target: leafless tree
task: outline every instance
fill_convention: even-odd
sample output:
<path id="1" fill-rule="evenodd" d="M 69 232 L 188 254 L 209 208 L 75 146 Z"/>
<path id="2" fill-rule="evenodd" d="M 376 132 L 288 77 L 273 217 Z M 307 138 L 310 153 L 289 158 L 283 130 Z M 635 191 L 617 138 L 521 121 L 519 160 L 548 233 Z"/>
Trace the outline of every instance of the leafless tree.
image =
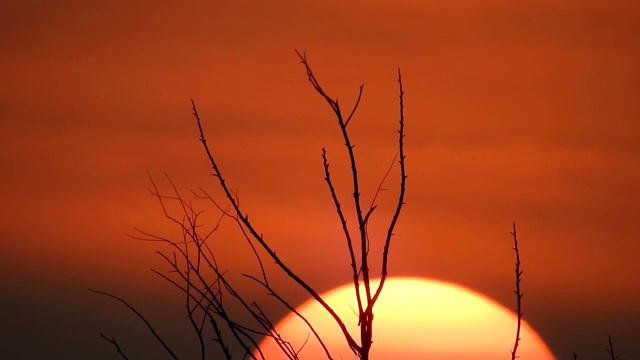
<path id="1" fill-rule="evenodd" d="M 272 245 L 253 224 L 241 206 L 238 195 L 226 182 L 214 152 L 206 140 L 203 122 L 192 99 L 191 104 L 200 139 L 217 185 L 224 195 L 222 201 L 217 200 L 202 188 L 192 192 L 191 197 L 196 200 L 207 200 L 221 215 L 215 219 L 203 219 L 203 212 L 181 195 L 169 178 L 172 189 L 171 195 L 162 194 L 151 176 L 152 193 L 158 200 L 166 218 L 181 230 L 182 238 L 177 240 L 140 230 L 133 238 L 163 243 L 169 246 L 170 252 L 157 251 L 169 266 L 169 273 L 152 270 L 184 294 L 185 307 L 189 321 L 199 345 L 202 360 L 212 353 L 210 338 L 214 339 L 227 360 L 233 358 L 232 346 L 241 347 L 240 358 L 265 359 L 258 342 L 261 337 L 271 338 L 289 359 L 298 359 L 300 349 L 296 349 L 281 336 L 267 313 L 258 303 L 243 296 L 224 269 L 218 265 L 215 252 L 209 244 L 218 229 L 217 225 L 206 227 L 206 222 L 218 224 L 226 219 L 233 221 L 248 244 L 260 271 L 259 275 L 249 274 L 243 275 L 263 288 L 288 310 L 297 314 L 307 325 L 314 338 L 320 343 L 328 359 L 334 359 L 313 327 L 271 284 L 263 263 L 263 257 L 268 258 L 300 288 L 321 305 L 333 319 L 354 355 L 359 359 L 368 360 L 372 344 L 375 304 L 383 290 L 388 274 L 388 261 L 394 231 L 404 204 L 406 184 L 405 151 L 404 94 L 401 73 L 398 69 L 399 99 L 399 123 L 396 158 L 399 164 L 398 198 L 381 245 L 381 268 L 377 270 L 370 269 L 369 221 L 377 206 L 376 200 L 390 169 L 373 195 L 373 202 L 368 206 L 364 205 L 361 194 L 361 176 L 358 169 L 354 145 L 348 130 L 360 103 L 364 87 L 360 85 L 356 101 L 346 114 L 338 101 L 327 94 L 314 74 L 304 53 L 296 52 L 312 88 L 329 105 L 337 122 L 348 156 L 353 198 L 354 217 L 357 222 L 357 231 L 347 226 L 348 215 L 343 208 L 331 177 L 330 166 L 326 148 L 321 151 L 325 180 L 341 226 L 350 260 L 351 275 L 357 307 L 359 334 L 351 334 L 343 320 L 317 291 L 281 258 Z M 92 290 L 122 302 L 140 317 L 163 347 L 174 358 L 178 357 L 141 313 L 123 299 L 109 293 Z M 239 308 L 251 319 L 250 323 L 241 322 L 231 309 Z M 123 358 L 127 358 L 114 338 L 100 335 L 113 345 Z M 380 276 L 380 283 L 372 283 L 371 278 Z M 169 208 L 177 208 L 177 215 Z"/>
<path id="2" fill-rule="evenodd" d="M 238 357 L 263 360 L 265 356 L 260 347 L 260 338 L 269 338 L 276 343 L 286 357 L 293 360 L 298 359 L 301 349 L 293 346 L 278 331 L 268 312 L 256 301 L 245 296 L 232 278 L 218 263 L 215 250 L 210 244 L 223 220 L 233 222 L 248 245 L 259 270 L 259 274 L 241 274 L 262 288 L 282 306 L 299 317 L 307 326 L 311 335 L 321 346 L 327 359 L 334 360 L 331 352 L 313 326 L 270 282 L 264 263 L 265 257 L 275 263 L 276 267 L 319 304 L 333 319 L 351 351 L 357 359 L 368 360 L 373 342 L 374 309 L 388 276 L 388 261 L 394 231 L 404 205 L 406 186 L 404 100 L 402 77 L 398 69 L 399 105 L 398 152 L 393 160 L 399 163 L 398 196 L 381 245 L 381 266 L 378 272 L 369 268 L 370 261 L 369 220 L 377 207 L 376 200 L 393 166 L 388 169 L 368 206 L 363 204 L 361 192 L 361 179 L 349 128 L 362 98 L 364 85 L 360 86 L 354 105 L 345 114 L 338 101 L 327 94 L 313 72 L 305 54 L 296 51 L 311 87 L 331 109 L 343 140 L 348 159 L 354 214 L 350 215 L 356 219 L 357 229 L 347 226 L 348 215 L 344 210 L 332 180 L 327 150 L 323 148 L 321 153 L 324 178 L 341 227 L 350 261 L 351 275 L 357 309 L 359 334 L 351 334 L 343 320 L 317 291 L 281 258 L 272 245 L 253 224 L 241 206 L 238 194 L 227 183 L 212 149 L 207 142 L 203 122 L 197 110 L 195 102 L 191 100 L 192 112 L 201 142 L 218 189 L 223 194 L 221 201 L 202 188 L 191 192 L 189 199 L 183 196 L 167 175 L 167 180 L 171 188 L 170 194 L 162 193 L 153 178 L 149 175 L 153 195 L 158 201 L 166 219 L 180 230 L 181 237 L 177 239 L 157 235 L 138 229 L 134 239 L 162 243 L 170 250 L 157 252 L 169 267 L 169 272 L 152 270 L 183 294 L 187 319 L 197 341 L 201 360 L 219 353 L 227 360 Z M 517 326 L 510 360 L 517 360 L 523 319 L 521 283 L 522 272 L 515 221 L 511 233 L 513 238 L 515 257 L 515 285 Z M 177 354 L 141 312 L 122 298 L 103 291 L 91 290 L 121 302 L 143 321 L 154 337 L 171 358 L 178 359 Z M 203 210 L 194 205 L 194 201 L 204 201 L 218 212 L 218 218 L 205 217 Z M 115 338 L 99 334 L 113 346 L 122 358 L 129 359 Z M 613 345 L 609 337 L 609 352 L 614 360 Z M 379 275 L 381 281 L 372 283 L 371 279 Z"/>

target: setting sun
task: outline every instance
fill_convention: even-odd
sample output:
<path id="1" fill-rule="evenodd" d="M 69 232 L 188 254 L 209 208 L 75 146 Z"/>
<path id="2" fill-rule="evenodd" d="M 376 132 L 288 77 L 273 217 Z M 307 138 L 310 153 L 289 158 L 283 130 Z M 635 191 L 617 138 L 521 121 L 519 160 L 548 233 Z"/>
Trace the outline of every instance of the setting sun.
<path id="1" fill-rule="evenodd" d="M 387 280 L 384 290 L 374 308 L 374 335 L 371 355 L 373 359 L 415 359 L 436 358 L 442 360 L 453 360 L 470 359 L 481 360 L 508 359 L 515 335 L 516 319 L 512 312 L 484 296 L 454 284 L 418 278 L 393 278 Z M 336 359 L 353 357 L 338 327 L 322 307 L 311 299 L 297 308 L 314 326 L 331 352 L 332 357 Z M 326 356 L 306 325 L 294 314 L 290 314 L 276 326 L 278 332 L 297 350 L 301 349 L 299 355 L 301 359 L 326 359 Z M 357 326 L 356 308 L 352 285 L 346 285 L 322 295 L 325 299 L 343 319 L 352 334 L 356 334 Z M 543 341 L 529 325 L 524 322 L 518 354 L 522 359 L 553 360 L 553 356 Z M 260 344 L 266 359 L 285 358 L 275 343 L 269 339 Z"/>

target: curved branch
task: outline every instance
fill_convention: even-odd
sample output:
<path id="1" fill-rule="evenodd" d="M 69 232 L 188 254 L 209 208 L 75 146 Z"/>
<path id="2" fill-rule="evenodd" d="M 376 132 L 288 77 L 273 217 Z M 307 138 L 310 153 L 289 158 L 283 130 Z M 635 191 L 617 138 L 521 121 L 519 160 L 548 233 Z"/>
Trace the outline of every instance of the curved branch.
<path id="1" fill-rule="evenodd" d="M 235 212 L 240 220 L 246 227 L 253 237 L 284 272 L 292 279 L 308 292 L 317 302 L 321 304 L 337 323 L 345 337 L 349 346 L 354 352 L 358 352 L 360 348 L 348 331 L 344 323 L 337 314 L 322 298 L 319 294 L 297 275 L 282 261 L 249 221 L 248 216 L 242 213 L 237 200 L 227 185 L 209 148 L 206 140 L 199 115 L 198 115 L 194 100 L 191 99 L 193 114 L 196 119 L 201 141 L 203 145 L 211 166 L 214 172 L 213 174 L 218 180 L 227 198 L 230 202 Z"/>
<path id="2" fill-rule="evenodd" d="M 178 359 L 172 350 L 168 346 L 145 317 L 132 306 L 124 300 L 114 295 L 109 293 L 96 290 L 89 288 L 89 290 L 95 293 L 106 296 L 110 297 L 119 301 L 122 303 L 138 316 L 145 324 L 157 340 L 165 349 L 171 356 L 172 358 L 176 360 Z"/>
<path id="3" fill-rule="evenodd" d="M 353 247 L 353 243 L 348 229 L 346 220 L 332 182 L 329 169 L 329 165 L 326 154 L 326 149 L 323 147 L 322 152 L 323 163 L 325 175 L 325 180 L 328 186 L 338 215 L 340 220 L 347 244 L 350 258 L 353 280 L 356 296 L 359 311 L 359 315 L 363 313 L 363 309 L 360 292 L 359 277 L 358 267 Z"/>
<path id="4" fill-rule="evenodd" d="M 397 204 L 396 209 L 387 232 L 383 253 L 383 258 L 381 279 L 373 299 L 371 306 L 374 305 L 382 290 L 388 274 L 388 257 L 391 240 L 393 236 L 393 232 L 397 223 L 399 216 L 404 205 L 404 200 L 406 189 L 406 180 L 407 178 L 405 165 L 404 142 L 404 95 L 402 79 L 400 69 L 398 69 L 399 97 L 399 137 L 398 141 L 399 147 L 400 179 L 400 192 Z"/>

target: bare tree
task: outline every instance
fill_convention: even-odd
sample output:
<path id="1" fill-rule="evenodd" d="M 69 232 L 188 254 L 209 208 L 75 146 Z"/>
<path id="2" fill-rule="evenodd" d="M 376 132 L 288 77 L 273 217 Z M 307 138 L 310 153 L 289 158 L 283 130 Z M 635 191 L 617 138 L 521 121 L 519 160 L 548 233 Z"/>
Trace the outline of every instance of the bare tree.
<path id="1" fill-rule="evenodd" d="M 193 198 L 210 202 L 221 213 L 217 219 L 206 218 L 204 222 L 217 224 L 207 229 L 202 220 L 203 212 L 195 207 L 192 200 L 185 199 L 169 179 L 172 189 L 172 195 L 163 195 L 150 175 L 152 193 L 158 200 L 166 218 L 180 229 L 183 238 L 177 240 L 136 229 L 139 233 L 133 237 L 141 240 L 159 242 L 169 246 L 170 252 L 157 251 L 169 266 L 169 273 L 154 271 L 184 294 L 186 313 L 200 348 L 201 359 L 205 359 L 212 352 L 209 338 L 213 338 L 226 359 L 234 357 L 232 347 L 241 347 L 240 358 L 265 359 L 258 342 L 261 337 L 271 338 L 289 359 L 298 359 L 300 349 L 296 349 L 281 336 L 267 313 L 258 303 L 243 296 L 224 269 L 218 265 L 215 252 L 209 244 L 221 221 L 228 219 L 234 222 L 247 243 L 260 270 L 260 275 L 242 274 L 263 288 L 286 309 L 297 314 L 307 325 L 314 338 L 320 343 L 328 359 L 334 359 L 313 326 L 270 284 L 263 262 L 264 256 L 276 263 L 277 268 L 323 307 L 333 319 L 350 349 L 358 359 L 368 360 L 372 344 L 375 304 L 383 290 L 388 274 L 388 261 L 394 231 L 404 204 L 406 181 L 404 138 L 404 94 L 401 73 L 398 69 L 399 99 L 399 123 L 396 158 L 399 164 L 398 198 L 381 245 L 381 268 L 376 271 L 370 268 L 369 221 L 377 206 L 376 200 L 391 168 L 383 178 L 368 207 L 363 204 L 361 192 L 361 176 L 358 171 L 357 159 L 348 129 L 361 101 L 364 86 L 360 85 L 355 105 L 345 114 L 338 101 L 327 94 L 314 74 L 304 53 L 296 52 L 314 91 L 329 105 L 338 124 L 348 156 L 357 231 L 347 226 L 348 215 L 343 208 L 332 181 L 327 151 L 324 147 L 321 152 L 325 180 L 341 226 L 350 260 L 350 266 L 358 317 L 359 334 L 351 334 L 343 320 L 315 289 L 281 258 L 271 244 L 253 224 L 241 206 L 238 196 L 227 183 L 214 154 L 205 137 L 204 126 L 193 99 L 191 103 L 200 138 L 217 185 L 224 195 L 222 201 L 217 200 L 202 188 L 191 193 Z M 121 298 L 108 293 L 94 291 L 121 301 L 142 319 L 159 342 L 173 358 L 178 358 L 143 315 Z M 100 335 L 112 344 L 123 358 L 127 358 L 114 338 Z M 241 321 L 231 309 L 239 309 L 250 319 L 249 323 Z M 371 278 L 380 275 L 380 283 L 372 283 Z M 177 209 L 177 216 L 170 209 L 170 205 Z"/>

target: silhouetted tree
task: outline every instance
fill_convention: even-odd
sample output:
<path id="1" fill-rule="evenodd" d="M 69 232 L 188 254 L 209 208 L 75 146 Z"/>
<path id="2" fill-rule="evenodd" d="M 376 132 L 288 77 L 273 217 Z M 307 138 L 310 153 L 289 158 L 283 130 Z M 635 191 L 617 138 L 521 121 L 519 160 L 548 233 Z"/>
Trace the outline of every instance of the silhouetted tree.
<path id="1" fill-rule="evenodd" d="M 305 54 L 296 51 L 313 89 L 331 108 L 343 140 L 348 159 L 353 199 L 354 217 L 357 223 L 357 231 L 347 226 L 348 215 L 344 211 L 333 183 L 326 148 L 321 150 L 325 181 L 337 214 L 349 256 L 352 280 L 357 309 L 359 334 L 351 334 L 343 320 L 311 285 L 306 281 L 279 256 L 272 245 L 253 224 L 242 208 L 237 193 L 227 184 L 215 156 L 206 139 L 203 122 L 198 113 L 195 102 L 191 100 L 192 110 L 201 142 L 217 186 L 224 195 L 222 201 L 217 200 L 202 188 L 192 192 L 191 197 L 211 203 L 220 215 L 216 218 L 203 218 L 203 211 L 196 208 L 192 201 L 183 197 L 167 175 L 167 179 L 172 189 L 171 195 L 162 194 L 153 178 L 149 175 L 153 195 L 159 202 L 166 219 L 179 228 L 182 236 L 178 239 L 168 238 L 137 229 L 138 234 L 132 237 L 139 240 L 158 242 L 168 246 L 169 252 L 157 251 L 169 267 L 169 273 L 153 270 L 183 294 L 187 318 L 198 343 L 201 360 L 218 353 L 228 360 L 235 358 L 266 359 L 259 345 L 261 338 L 271 338 L 289 359 L 298 359 L 300 351 L 280 335 L 267 311 L 258 302 L 243 296 L 232 277 L 218 265 L 215 252 L 209 244 L 217 231 L 221 222 L 226 219 L 234 222 L 250 248 L 260 273 L 242 275 L 264 289 L 285 308 L 295 314 L 306 324 L 328 359 L 334 359 L 313 325 L 271 285 L 263 260 L 264 255 L 276 264 L 277 268 L 323 307 L 335 322 L 350 349 L 358 359 L 368 360 L 373 341 L 374 309 L 387 279 L 389 254 L 394 231 L 403 207 L 406 192 L 404 97 L 402 77 L 398 69 L 399 107 L 398 152 L 394 160 L 399 162 L 398 197 L 381 246 L 381 266 L 379 270 L 380 282 L 372 283 L 371 278 L 376 275 L 369 266 L 370 260 L 369 221 L 377 206 L 376 201 L 384 183 L 392 168 L 388 170 L 374 194 L 370 205 L 364 206 L 361 195 L 361 180 L 349 127 L 362 98 L 364 85 L 360 85 L 355 105 L 345 114 L 337 101 L 327 94 L 312 71 Z M 513 238 L 515 255 L 515 285 L 517 325 L 514 344 L 511 350 L 511 360 L 517 359 L 522 322 L 521 264 L 515 221 L 511 233 Z M 167 354 L 174 359 L 178 359 L 176 353 L 137 309 L 123 299 L 110 293 L 89 289 L 94 292 L 120 301 L 141 319 Z M 129 359 L 115 338 L 100 334 L 102 338 L 111 343 L 122 358 Z M 608 350 L 612 360 L 617 360 L 610 336 Z"/>
<path id="2" fill-rule="evenodd" d="M 313 90 L 324 99 L 332 111 L 342 136 L 348 157 L 357 230 L 348 227 L 346 214 L 333 184 L 326 148 L 321 150 L 325 180 L 341 226 L 350 260 L 350 265 L 358 316 L 359 335 L 350 333 L 343 320 L 311 285 L 300 276 L 278 255 L 272 245 L 253 224 L 241 207 L 239 197 L 226 182 L 213 151 L 207 143 L 203 124 L 193 99 L 191 103 L 201 142 L 217 184 L 224 194 L 225 206 L 202 189 L 191 195 L 209 201 L 221 212 L 217 219 L 206 218 L 204 222 L 220 222 L 224 219 L 232 219 L 249 245 L 260 270 L 259 275 L 244 274 L 263 288 L 288 310 L 297 314 L 307 325 L 310 331 L 323 348 L 328 359 L 334 359 L 314 328 L 270 283 L 262 258 L 266 256 L 298 286 L 319 303 L 334 320 L 351 350 L 358 359 L 368 360 L 372 344 L 375 304 L 383 290 L 388 274 L 388 260 L 394 230 L 404 204 L 406 181 L 404 133 L 404 95 L 401 73 L 398 69 L 399 99 L 399 125 L 396 158 L 399 164 L 399 194 L 382 245 L 381 268 L 373 274 L 370 268 L 368 223 L 377 206 L 375 200 L 382 188 L 382 182 L 373 197 L 374 201 L 368 206 L 364 205 L 361 196 L 361 181 L 353 143 L 348 130 L 362 98 L 364 86 L 360 86 L 357 99 L 348 113 L 344 113 L 338 101 L 327 94 L 314 74 L 305 54 L 296 51 Z M 177 240 L 160 236 L 141 230 L 133 238 L 164 243 L 170 247 L 170 252 L 158 252 L 170 267 L 169 273 L 152 270 L 184 294 L 186 312 L 191 326 L 198 341 L 202 360 L 212 353 L 210 338 L 214 339 L 226 359 L 239 358 L 265 359 L 258 342 L 261 337 L 272 338 L 289 359 L 298 359 L 299 350 L 282 338 L 266 311 L 256 302 L 244 297 L 224 269 L 219 268 L 215 253 L 207 242 L 218 230 L 218 225 L 205 231 L 202 222 L 202 212 L 180 194 L 169 178 L 173 190 L 171 195 L 163 195 L 150 175 L 152 193 L 159 201 L 166 218 L 180 228 L 183 237 Z M 141 318 L 169 355 L 177 359 L 175 353 L 160 336 L 142 314 L 124 300 L 112 294 L 91 290 L 121 301 Z M 232 309 L 240 309 L 251 319 L 250 323 L 241 322 Z M 112 344 L 123 358 L 127 358 L 114 338 L 100 335 Z M 169 206 L 177 204 L 178 216 L 172 213 Z M 381 282 L 373 284 L 370 279 L 379 274 Z M 234 354 L 233 348 L 240 348 L 240 354 Z"/>

